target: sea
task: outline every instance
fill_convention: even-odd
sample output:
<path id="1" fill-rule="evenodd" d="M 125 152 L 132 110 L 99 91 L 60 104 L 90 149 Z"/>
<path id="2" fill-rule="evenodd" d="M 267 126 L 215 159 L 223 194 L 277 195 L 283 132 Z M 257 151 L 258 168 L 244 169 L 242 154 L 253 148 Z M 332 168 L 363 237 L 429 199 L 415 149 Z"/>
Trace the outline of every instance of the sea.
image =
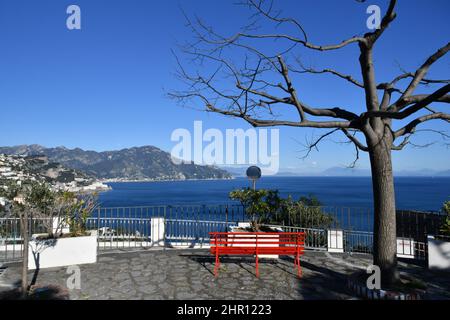
<path id="1" fill-rule="evenodd" d="M 236 178 L 229 180 L 199 180 L 177 181 L 147 182 L 127 182 L 107 183 L 113 189 L 99 194 L 99 202 L 102 207 L 124 207 L 170 205 L 215 205 L 238 204 L 228 198 L 229 192 L 234 189 L 252 186 L 248 178 Z M 316 196 L 324 206 L 368 208 L 373 208 L 371 177 L 284 177 L 273 176 L 263 177 L 257 181 L 256 188 L 277 189 L 283 197 L 290 195 L 294 198 L 310 195 Z M 395 193 L 397 209 L 425 211 L 439 211 L 445 201 L 450 200 L 450 177 L 395 177 Z"/>

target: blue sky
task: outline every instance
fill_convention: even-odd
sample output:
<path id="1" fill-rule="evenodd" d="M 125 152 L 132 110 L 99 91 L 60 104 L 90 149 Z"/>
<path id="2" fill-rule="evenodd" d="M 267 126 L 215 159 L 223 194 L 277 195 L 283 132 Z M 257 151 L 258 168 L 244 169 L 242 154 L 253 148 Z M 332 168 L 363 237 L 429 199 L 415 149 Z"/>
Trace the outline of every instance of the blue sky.
<path id="1" fill-rule="evenodd" d="M 44 0 L 40 1 L 0 0 L 0 36 L 2 49 L 0 53 L 0 145 L 37 144 L 53 146 L 79 147 L 92 150 L 109 150 L 144 145 L 154 145 L 168 151 L 174 146 L 169 137 L 175 128 L 192 129 L 194 120 L 203 120 L 205 128 L 249 128 L 245 122 L 181 107 L 166 97 L 165 91 L 180 87 L 173 74 L 177 66 L 170 51 L 179 43 L 191 39 L 192 34 L 186 27 L 180 6 L 190 15 L 196 14 L 228 35 L 246 22 L 248 11 L 232 4 L 236 1 L 164 1 Z M 389 80 L 401 73 L 398 63 L 406 70 L 413 71 L 435 50 L 448 42 L 450 2 L 445 0 L 412 0 L 399 2 L 397 10 L 398 17 L 377 44 L 374 61 L 379 82 Z M 370 1 L 362 5 L 354 1 L 303 1 L 285 0 L 277 2 L 279 7 L 302 21 L 313 43 L 333 43 L 366 31 L 366 5 L 378 3 L 384 12 L 388 1 Z M 354 148 L 326 140 L 320 147 L 320 152 L 313 152 L 307 160 L 301 160 L 302 141 L 313 135 L 319 135 L 322 131 L 315 129 L 280 128 L 280 159 L 282 168 L 302 172 L 316 172 L 330 167 L 348 165 L 354 158 Z M 361 113 L 364 100 L 361 89 L 355 88 L 343 81 L 326 76 L 319 75 L 297 78 L 296 82 L 305 102 L 315 105 L 342 105 Z M 394 152 L 394 166 L 396 170 L 413 170 L 423 168 L 450 169 L 450 149 L 442 145 L 438 135 L 424 133 L 413 140 L 417 143 L 439 141 L 426 149 L 408 148 L 401 152 Z M 357 46 L 352 46 L 342 51 L 327 53 L 321 57 L 302 48 L 300 54 L 306 62 L 319 68 L 332 67 L 360 79 L 357 61 Z M 67 30 L 66 25 L 66 9 L 71 3 L 81 7 L 82 30 Z M 449 56 L 433 66 L 429 77 L 449 78 Z M 448 131 L 448 125 L 443 122 L 430 122 L 422 127 Z M 370 168 L 367 156 L 362 153 L 358 168 Z M 426 88 L 419 92 L 429 92 L 432 88 Z M 333 140 L 343 140 L 338 134 Z"/>

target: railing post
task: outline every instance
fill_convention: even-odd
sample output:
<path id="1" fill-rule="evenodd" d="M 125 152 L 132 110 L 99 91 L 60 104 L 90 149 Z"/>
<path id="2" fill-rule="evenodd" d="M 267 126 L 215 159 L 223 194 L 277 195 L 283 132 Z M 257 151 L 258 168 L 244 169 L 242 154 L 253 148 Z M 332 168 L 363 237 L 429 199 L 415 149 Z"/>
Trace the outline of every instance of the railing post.
<path id="1" fill-rule="evenodd" d="M 344 252 L 343 239 L 344 238 L 342 230 L 332 229 L 328 229 L 327 232 L 327 251 L 330 252 Z"/>
<path id="2" fill-rule="evenodd" d="M 164 244 L 163 249 L 165 252 L 166 248 L 166 233 L 167 221 L 166 212 L 167 206 L 164 206 L 163 208 L 164 224 L 164 229 L 163 238 Z"/>
<path id="3" fill-rule="evenodd" d="M 165 234 L 165 219 L 161 217 L 152 217 L 151 220 L 151 237 L 152 245 L 155 246 L 164 246 Z"/>
<path id="4" fill-rule="evenodd" d="M 226 232 L 228 228 L 228 205 L 226 205 L 225 214 L 226 212 L 226 218 L 225 229 L 224 231 Z"/>

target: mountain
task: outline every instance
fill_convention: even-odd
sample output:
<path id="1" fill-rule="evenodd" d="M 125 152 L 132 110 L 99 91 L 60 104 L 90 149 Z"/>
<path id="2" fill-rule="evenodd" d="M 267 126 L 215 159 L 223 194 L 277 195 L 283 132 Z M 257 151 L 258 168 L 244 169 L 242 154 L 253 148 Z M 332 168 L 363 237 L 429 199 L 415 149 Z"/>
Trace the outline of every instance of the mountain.
<path id="1" fill-rule="evenodd" d="M 227 171 L 211 166 L 203 166 L 190 163 L 184 163 L 177 165 L 173 163 L 170 154 L 154 146 L 148 146 L 136 147 L 114 151 L 106 151 L 102 152 L 90 151 L 86 151 L 79 148 L 69 149 L 64 147 L 48 148 L 38 145 L 22 145 L 11 147 L 0 147 L 0 154 L 28 156 L 33 155 L 43 155 L 47 156 L 49 160 L 56 162 L 73 169 L 80 170 L 101 179 L 126 180 L 173 180 L 196 179 L 228 179 L 232 177 Z"/>
<path id="2" fill-rule="evenodd" d="M 345 167 L 332 167 L 325 170 L 321 173 L 321 175 L 326 176 L 370 176 L 371 174 L 370 170 L 360 169 L 351 168 Z"/>
<path id="3" fill-rule="evenodd" d="M 276 176 L 323 176 L 340 177 L 338 176 L 347 177 L 370 177 L 372 172 L 368 169 L 362 169 L 343 167 L 332 167 L 322 171 L 309 172 L 307 173 L 303 172 L 281 171 Z M 450 170 L 443 171 L 439 171 L 431 169 L 423 169 L 419 170 L 394 170 L 394 176 L 397 177 L 450 177 Z"/>
<path id="4" fill-rule="evenodd" d="M 221 166 L 220 168 L 226 171 L 235 177 L 246 177 L 246 171 L 248 167 L 249 166 Z"/>
<path id="5" fill-rule="evenodd" d="M 396 172 L 394 170 L 394 175 L 397 176 L 424 176 L 428 177 L 435 176 L 441 176 L 441 173 L 431 169 L 423 169 L 419 170 L 400 170 Z"/>
<path id="6" fill-rule="evenodd" d="M 450 170 L 444 170 L 446 171 L 442 171 L 437 174 L 440 176 L 450 177 Z"/>

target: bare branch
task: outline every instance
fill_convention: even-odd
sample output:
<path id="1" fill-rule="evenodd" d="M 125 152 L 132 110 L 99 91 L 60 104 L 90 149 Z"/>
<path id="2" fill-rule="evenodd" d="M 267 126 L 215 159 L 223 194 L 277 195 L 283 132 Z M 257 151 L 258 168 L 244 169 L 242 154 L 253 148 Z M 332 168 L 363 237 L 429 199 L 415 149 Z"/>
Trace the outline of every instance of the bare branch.
<path id="1" fill-rule="evenodd" d="M 295 26 L 302 34 L 305 40 L 307 40 L 307 35 L 304 29 L 300 23 L 295 19 L 290 17 L 279 17 L 279 13 L 277 14 L 273 14 L 272 11 L 273 6 L 273 2 L 271 2 L 269 8 L 264 10 L 263 5 L 263 1 L 258 1 L 258 4 L 256 1 L 252 0 L 247 0 L 247 4 L 251 7 L 252 7 L 256 10 L 256 14 L 259 14 L 265 17 L 270 20 L 275 22 L 279 25 L 285 23 L 289 23 Z"/>
<path id="2" fill-rule="evenodd" d="M 278 33 L 272 34 L 252 34 L 240 32 L 228 38 L 225 38 L 221 41 L 214 42 L 217 44 L 227 44 L 236 43 L 241 38 L 266 39 L 284 39 L 294 43 L 302 45 L 307 48 L 314 50 L 323 51 L 334 50 L 342 48 L 350 44 L 365 41 L 365 38 L 355 36 L 351 38 L 344 40 L 337 44 L 325 45 L 318 45 L 308 42 L 307 34 L 299 22 L 292 18 L 283 18 L 273 14 L 271 11 L 272 6 L 268 9 L 263 8 L 263 1 L 248 0 L 247 2 L 249 6 L 255 9 L 257 13 L 258 13 L 270 20 L 279 23 L 277 24 L 288 22 L 295 25 L 301 32 L 303 36 L 303 39 L 287 34 Z"/>
<path id="3" fill-rule="evenodd" d="M 340 129 L 334 129 L 322 135 L 317 139 L 315 141 L 307 142 L 306 146 L 306 154 L 300 159 L 306 159 L 309 155 L 314 148 L 317 152 L 318 150 L 318 146 L 321 141 L 328 136 L 332 135 L 334 133 Z"/>
<path id="4" fill-rule="evenodd" d="M 409 145 L 409 140 L 411 135 L 407 135 L 400 144 L 396 146 L 394 144 L 391 148 L 391 150 L 394 150 L 399 151 L 403 149 L 408 143 Z"/>
<path id="5" fill-rule="evenodd" d="M 305 120 L 300 122 L 279 120 L 269 120 L 267 119 L 263 120 L 252 117 L 247 114 L 234 111 L 230 110 L 226 110 L 217 108 L 210 104 L 208 104 L 206 108 L 210 111 L 225 115 L 241 118 L 248 122 L 250 124 L 255 127 L 285 126 L 298 127 L 326 128 L 356 128 L 354 123 L 347 121 L 311 121 Z"/>
<path id="6" fill-rule="evenodd" d="M 346 129 L 341 129 L 341 130 L 351 142 L 353 142 L 357 148 L 363 151 L 369 152 L 369 148 L 362 143 L 357 139 L 355 135 L 350 134 L 350 132 Z"/>
<path id="7" fill-rule="evenodd" d="M 450 103 L 450 81 L 424 78 L 431 65 L 450 49 L 450 43 L 443 47 L 430 57 L 415 73 L 404 72 L 390 82 L 377 84 L 373 60 L 373 46 L 395 18 L 396 0 L 390 0 L 388 8 L 382 20 L 380 28 L 361 37 L 353 37 L 335 45 L 321 46 L 310 43 L 300 22 L 292 18 L 285 18 L 276 13 L 261 0 L 246 0 L 248 5 L 259 15 L 277 24 L 287 24 L 295 27 L 299 32 L 293 35 L 280 33 L 252 34 L 255 26 L 242 28 L 233 37 L 223 37 L 198 19 L 195 26 L 188 19 L 188 24 L 192 29 L 198 40 L 184 51 L 192 57 L 194 62 L 213 62 L 214 72 L 208 75 L 188 74 L 181 66 L 181 76 L 190 85 L 187 91 L 174 93 L 170 96 L 181 101 L 197 98 L 205 105 L 207 111 L 243 119 L 253 126 L 257 127 L 280 126 L 326 128 L 342 131 L 358 150 L 367 151 L 384 137 L 386 127 L 391 128 L 392 119 L 404 119 L 422 110 L 429 110 L 432 114 L 419 117 L 394 133 L 394 137 L 411 134 L 419 123 L 434 119 L 449 121 L 448 114 L 438 112 L 430 108 L 430 104 L 436 102 Z M 330 74 L 365 90 L 365 112 L 358 114 L 339 107 L 311 107 L 304 102 L 298 88 L 291 77 L 293 73 Z M 362 81 L 354 77 L 331 68 L 316 69 L 304 67 L 298 60 L 301 69 L 297 70 L 287 63 L 288 52 L 298 45 L 315 50 L 322 51 L 339 49 L 352 43 L 358 43 L 360 51 L 359 61 Z M 286 39 L 291 45 L 282 53 L 277 55 L 264 53 L 266 46 L 254 47 L 251 45 L 260 41 L 243 41 L 247 39 Z M 431 94 L 411 95 L 417 85 L 439 84 L 445 85 Z M 244 57 L 234 56 L 241 61 L 239 69 L 231 60 L 224 59 L 227 46 L 244 51 Z M 283 119 L 275 113 L 282 107 L 295 108 L 298 114 L 298 119 Z M 407 89 L 403 90 L 397 83 L 405 79 L 412 79 Z M 367 145 L 357 139 L 356 132 L 363 132 Z M 393 93 L 398 93 L 402 96 L 393 104 L 391 100 Z M 380 104 L 378 90 L 384 90 Z M 322 117 L 324 121 L 314 121 L 314 117 Z M 224 84 L 224 80 L 231 81 L 231 85 Z M 393 149 L 404 147 L 401 143 Z M 408 139 L 404 144 L 412 144 Z M 252 66 L 256 59 L 256 67 Z"/>
<path id="8" fill-rule="evenodd" d="M 408 134 L 413 133 L 416 127 L 420 124 L 426 121 L 439 119 L 442 120 L 446 121 L 450 121 L 450 114 L 440 113 L 435 113 L 431 114 L 419 117 L 410 122 L 405 126 L 398 130 L 394 132 L 394 136 L 395 138 Z"/>
<path id="9" fill-rule="evenodd" d="M 421 129 L 417 130 L 418 129 L 414 130 L 415 133 L 426 132 L 435 133 L 439 135 L 445 140 L 450 139 L 450 135 L 445 132 L 445 131 L 430 129 Z"/>
<path id="10" fill-rule="evenodd" d="M 356 145 L 355 143 L 355 160 L 347 167 L 351 168 L 355 168 L 356 166 L 357 161 L 358 163 L 359 157 L 359 150 L 360 150 Z"/>
<path id="11" fill-rule="evenodd" d="M 347 45 L 352 43 L 364 41 L 364 38 L 358 37 L 353 37 L 349 39 L 345 40 L 338 44 L 334 45 L 317 45 L 310 43 L 298 38 L 285 34 L 258 34 L 260 35 L 251 34 L 239 33 L 225 40 L 227 41 L 225 42 L 232 43 L 236 41 L 242 37 L 246 38 L 261 39 L 284 39 L 289 40 L 297 44 L 300 44 L 307 48 L 320 51 L 336 50 L 344 47 Z"/>
<path id="12" fill-rule="evenodd" d="M 429 79 L 423 78 L 419 83 L 424 85 L 435 84 L 439 84 L 450 83 L 450 79 L 442 80 Z M 389 84 L 392 85 L 396 84 L 398 81 L 409 78 L 414 78 L 415 76 L 415 74 L 411 72 L 407 72 L 398 76 L 392 80 Z"/>
<path id="13" fill-rule="evenodd" d="M 390 2 L 387 10 L 380 24 L 380 27 L 373 32 L 365 35 L 364 38 L 369 40 L 371 47 L 387 28 L 390 24 L 396 17 L 396 13 L 394 11 L 396 4 L 396 0 L 390 0 Z"/>
<path id="14" fill-rule="evenodd" d="M 360 53 L 359 60 L 364 86 L 366 102 L 366 107 L 369 112 L 378 110 L 380 106 L 377 93 L 377 86 L 373 61 L 373 46 L 377 40 L 389 25 L 396 17 L 394 10 L 396 4 L 396 0 L 390 0 L 389 6 L 380 24 L 380 28 L 371 33 L 364 34 L 365 41 L 359 42 Z M 366 135 L 373 143 L 376 140 L 378 135 L 383 131 L 383 123 L 381 119 L 373 118 L 368 119 L 364 119 L 363 124 Z M 390 94 L 389 92 L 383 96 L 385 104 L 388 97 L 390 100 Z"/>
<path id="15" fill-rule="evenodd" d="M 450 90 L 450 83 L 429 95 L 420 95 L 408 98 L 408 102 L 403 102 L 407 104 L 416 103 L 406 109 L 399 112 L 389 111 L 398 109 L 399 107 L 395 106 L 391 106 L 387 111 L 370 111 L 365 113 L 361 115 L 361 120 L 373 117 L 382 117 L 394 119 L 403 119 L 422 109 L 427 107 L 430 104 L 434 102 L 441 102 L 450 103 L 450 95 L 446 95 Z M 400 105 L 400 107 L 404 107 L 404 105 Z"/>
<path id="16" fill-rule="evenodd" d="M 353 84 L 361 88 L 365 88 L 364 87 L 363 83 L 360 82 L 352 77 L 352 76 L 344 74 L 335 70 L 327 68 L 321 70 L 317 70 L 311 67 L 307 67 L 303 65 L 299 59 L 297 59 L 297 63 L 301 66 L 301 70 L 296 70 L 289 66 L 289 70 L 296 73 L 302 73 L 321 74 L 328 73 L 332 74 Z"/>
<path id="17" fill-rule="evenodd" d="M 314 140 L 310 141 L 307 141 L 305 147 L 305 154 L 301 159 L 303 160 L 307 158 L 313 149 L 314 150 L 319 151 L 318 146 L 325 138 L 331 135 L 341 129 L 334 129 L 322 135 L 318 138 Z M 349 141 L 343 142 L 340 143 L 352 143 L 355 147 L 356 152 L 355 155 L 355 160 L 347 167 L 351 168 L 355 168 L 356 164 L 359 159 L 359 150 L 361 150 L 358 144 L 362 146 L 362 145 L 355 137 L 350 134 L 347 130 L 344 129 L 341 131 L 346 132 L 346 137 L 348 133 L 348 135 Z"/>
<path id="18" fill-rule="evenodd" d="M 428 97 L 429 97 L 429 94 L 420 94 L 418 95 L 414 95 L 406 97 L 401 100 L 399 100 L 390 106 L 387 110 L 388 111 L 399 111 L 413 104 L 415 104 L 421 102 Z M 434 99 L 436 99 L 432 102 L 437 102 L 450 103 L 450 95 L 445 95 L 437 94 Z M 445 90 L 440 92 L 445 94 Z"/>
<path id="19" fill-rule="evenodd" d="M 415 73 L 413 78 L 408 87 L 400 98 L 399 101 L 406 97 L 412 94 L 415 89 L 419 83 L 423 81 L 423 79 L 427 73 L 432 64 L 444 56 L 450 49 L 450 42 L 444 46 L 439 49 L 424 62 L 421 66 Z"/>
<path id="20" fill-rule="evenodd" d="M 406 136 L 400 144 L 396 146 L 394 144 L 391 148 L 391 150 L 399 151 L 404 149 L 407 145 L 410 145 L 416 148 L 426 148 L 436 143 L 437 142 L 432 142 L 424 144 L 420 144 L 412 143 L 410 140 L 410 139 L 413 134 L 410 134 Z"/>

